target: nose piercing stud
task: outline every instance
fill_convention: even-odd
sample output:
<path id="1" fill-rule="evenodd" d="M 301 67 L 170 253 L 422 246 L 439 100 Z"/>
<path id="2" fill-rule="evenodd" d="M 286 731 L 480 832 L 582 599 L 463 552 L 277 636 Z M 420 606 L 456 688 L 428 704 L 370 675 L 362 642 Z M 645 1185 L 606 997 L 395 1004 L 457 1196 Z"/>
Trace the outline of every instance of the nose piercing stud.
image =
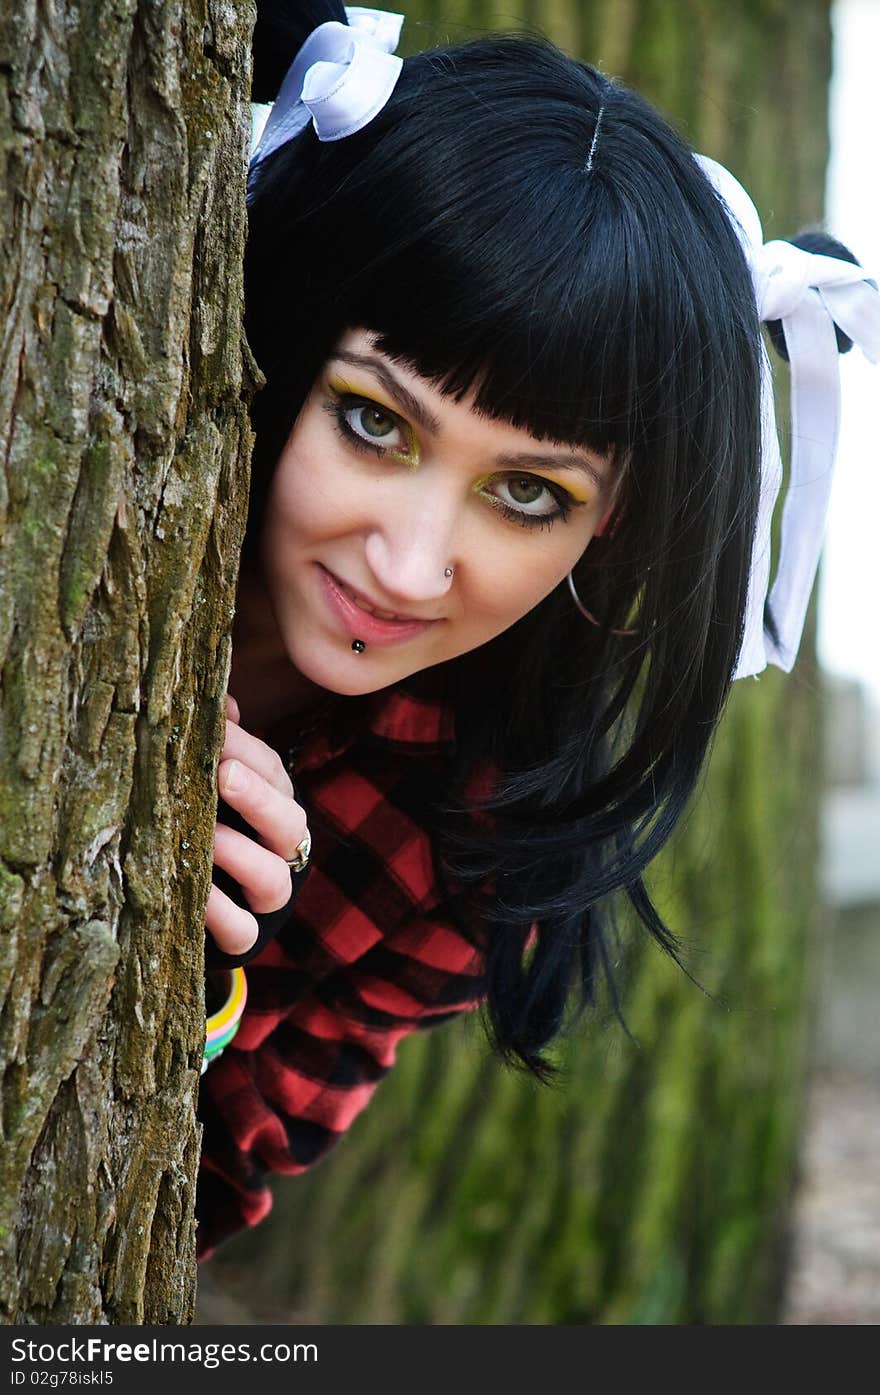
<path id="1" fill-rule="evenodd" d="M 445 578 L 451 578 L 453 574 L 454 569 L 451 567 L 446 567 L 444 574 Z"/>

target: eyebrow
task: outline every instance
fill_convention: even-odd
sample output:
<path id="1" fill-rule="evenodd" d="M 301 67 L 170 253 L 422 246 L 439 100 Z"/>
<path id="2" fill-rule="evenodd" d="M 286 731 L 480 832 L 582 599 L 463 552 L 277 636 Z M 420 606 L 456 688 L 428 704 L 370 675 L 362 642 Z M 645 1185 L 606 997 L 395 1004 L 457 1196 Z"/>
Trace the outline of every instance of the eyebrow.
<path id="1" fill-rule="evenodd" d="M 331 354 L 331 361 L 343 362 L 369 371 L 377 378 L 385 389 L 414 421 L 425 430 L 436 435 L 442 429 L 439 421 L 394 375 L 383 360 L 378 357 L 340 350 Z M 570 451 L 560 453 L 530 452 L 502 453 L 494 459 L 498 467 L 511 469 L 540 468 L 567 469 L 586 475 L 599 490 L 606 488 L 610 481 L 603 475 L 599 467 L 583 454 Z"/>

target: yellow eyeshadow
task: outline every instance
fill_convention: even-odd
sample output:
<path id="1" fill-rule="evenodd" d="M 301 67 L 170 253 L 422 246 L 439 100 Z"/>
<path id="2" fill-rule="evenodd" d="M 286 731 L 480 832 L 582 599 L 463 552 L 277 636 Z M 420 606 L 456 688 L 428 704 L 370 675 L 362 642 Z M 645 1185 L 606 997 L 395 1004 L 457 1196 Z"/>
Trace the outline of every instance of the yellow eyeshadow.
<path id="1" fill-rule="evenodd" d="M 387 411 L 395 417 L 399 417 L 399 410 L 386 401 L 375 391 L 371 388 L 366 390 L 341 379 L 329 379 L 328 384 L 329 390 L 339 396 L 349 395 L 363 398 Z"/>
<path id="2" fill-rule="evenodd" d="M 388 455 L 409 465 L 418 464 L 418 450 L 415 435 L 411 428 L 400 416 L 399 410 L 387 402 L 372 388 L 365 390 L 342 379 L 328 379 L 327 390 L 336 398 L 349 396 L 361 398 L 387 412 L 397 420 L 407 439 L 407 451 L 403 452 L 391 447 L 383 447 Z"/>
<path id="3" fill-rule="evenodd" d="M 555 484 L 566 491 L 571 496 L 572 500 L 580 504 L 593 503 L 593 496 L 589 494 L 581 494 L 576 486 L 538 474 L 530 470 L 524 470 L 519 472 L 512 471 L 500 472 L 504 478 L 516 479 L 521 477 L 543 482 L 548 485 Z M 495 471 L 479 480 L 473 487 L 473 492 L 480 492 L 490 480 L 495 479 L 499 472 Z"/>
<path id="4" fill-rule="evenodd" d="M 593 496 L 590 494 L 581 494 L 577 486 L 573 486 L 567 482 L 563 485 L 562 481 L 551 481 L 565 488 L 572 498 L 581 504 L 593 503 Z"/>
<path id="5" fill-rule="evenodd" d="M 381 396 L 371 388 L 366 391 L 343 378 L 329 378 L 326 387 L 334 398 L 362 398 L 367 402 L 373 403 L 395 419 L 406 436 L 407 447 L 405 451 L 397 451 L 391 446 L 384 446 L 385 453 L 396 460 L 402 460 L 403 465 L 418 465 L 418 448 L 413 429 L 403 419 L 398 410 L 382 400 Z"/>

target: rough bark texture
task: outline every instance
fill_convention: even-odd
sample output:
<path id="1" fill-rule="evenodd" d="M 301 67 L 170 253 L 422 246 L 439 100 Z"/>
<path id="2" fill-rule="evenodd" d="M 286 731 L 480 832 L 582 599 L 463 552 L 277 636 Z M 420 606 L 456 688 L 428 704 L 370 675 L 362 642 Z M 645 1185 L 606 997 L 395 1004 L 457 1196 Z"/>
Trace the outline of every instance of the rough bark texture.
<path id="1" fill-rule="evenodd" d="M 593 1024 L 565 1048 L 566 1087 L 550 1092 L 495 1067 L 471 1024 L 405 1043 L 396 1070 L 333 1157 L 311 1174 L 278 1182 L 274 1217 L 262 1228 L 235 1241 L 202 1271 L 202 1316 L 335 1322 L 742 1323 L 775 1320 L 800 1114 L 812 944 L 817 920 L 818 711 L 816 673 L 808 635 L 795 676 L 775 672 L 736 687 L 699 802 L 653 878 L 662 910 L 685 941 L 692 970 L 714 997 L 705 996 L 651 946 L 635 951 L 623 1004 L 634 1041 L 613 1025 Z M 406 0 L 410 50 L 492 28 L 541 27 L 565 47 L 633 83 L 664 110 L 695 146 L 727 163 L 752 191 L 771 239 L 822 215 L 830 45 L 828 0 L 674 0 Z"/>
<path id="2" fill-rule="evenodd" d="M 245 507 L 250 442 L 240 332 L 251 7 L 212 0 L 23 0 L 0 17 L 1 364 L 0 368 L 0 648 L 0 1050 L 2 1130 L 0 1185 L 0 1313 L 6 1323 L 178 1323 L 190 1320 L 194 1296 L 193 1191 L 199 1140 L 194 1108 L 204 1029 L 202 986 L 203 911 L 210 872 L 230 622 Z"/>

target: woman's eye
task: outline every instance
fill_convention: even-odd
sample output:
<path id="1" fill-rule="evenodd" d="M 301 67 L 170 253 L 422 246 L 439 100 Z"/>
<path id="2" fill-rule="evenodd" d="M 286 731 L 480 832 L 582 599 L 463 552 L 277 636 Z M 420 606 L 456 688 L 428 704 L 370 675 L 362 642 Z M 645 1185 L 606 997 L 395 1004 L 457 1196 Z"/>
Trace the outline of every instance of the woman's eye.
<path id="1" fill-rule="evenodd" d="M 561 498 L 552 491 L 547 483 L 533 476 L 509 477 L 497 481 L 495 488 L 506 492 L 496 495 L 502 503 L 512 507 L 524 514 L 536 517 L 558 516 L 563 511 Z"/>
<path id="2" fill-rule="evenodd" d="M 402 434 L 396 418 L 380 407 L 366 402 L 344 407 L 344 418 L 350 429 L 363 440 L 370 443 L 399 448 L 405 444 L 401 438 Z"/>
<path id="3" fill-rule="evenodd" d="M 549 492 L 544 484 L 534 478 L 524 477 L 507 482 L 513 501 L 521 505 L 527 505 L 536 503 L 542 495 Z"/>

